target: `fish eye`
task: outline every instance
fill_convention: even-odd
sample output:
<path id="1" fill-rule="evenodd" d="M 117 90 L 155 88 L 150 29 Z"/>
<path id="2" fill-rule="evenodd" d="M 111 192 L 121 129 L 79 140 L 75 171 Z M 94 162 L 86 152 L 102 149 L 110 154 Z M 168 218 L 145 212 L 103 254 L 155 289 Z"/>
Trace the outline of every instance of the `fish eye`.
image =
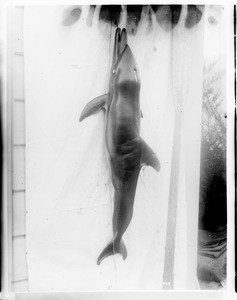
<path id="1" fill-rule="evenodd" d="M 112 72 L 114 75 L 116 72 L 116 70 L 114 68 Z"/>
<path id="2" fill-rule="evenodd" d="M 134 69 L 135 73 L 137 70 L 135 66 Z"/>

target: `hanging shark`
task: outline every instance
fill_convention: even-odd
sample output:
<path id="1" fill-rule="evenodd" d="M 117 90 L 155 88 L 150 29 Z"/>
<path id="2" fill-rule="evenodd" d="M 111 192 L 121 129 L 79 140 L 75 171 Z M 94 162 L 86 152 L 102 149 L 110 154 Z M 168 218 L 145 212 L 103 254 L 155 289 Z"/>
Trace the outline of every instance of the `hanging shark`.
<path id="1" fill-rule="evenodd" d="M 112 240 L 104 249 L 98 257 L 97 264 L 99 265 L 103 259 L 109 256 L 118 253 L 122 254 L 124 260 L 127 256 L 127 250 L 122 237 L 132 219 L 134 201 L 137 183 L 141 167 L 145 165 L 151 166 L 158 172 L 160 169 L 160 163 L 156 155 L 152 150 L 140 136 L 140 121 L 141 115 L 139 95 L 140 93 L 140 78 L 136 62 L 133 54 L 127 43 L 127 34 L 126 29 L 117 28 L 115 34 L 114 49 L 108 93 L 95 98 L 86 105 L 81 114 L 80 121 L 91 115 L 96 113 L 103 109 L 105 110 L 105 141 L 109 159 L 113 186 L 114 190 L 113 234 Z"/>

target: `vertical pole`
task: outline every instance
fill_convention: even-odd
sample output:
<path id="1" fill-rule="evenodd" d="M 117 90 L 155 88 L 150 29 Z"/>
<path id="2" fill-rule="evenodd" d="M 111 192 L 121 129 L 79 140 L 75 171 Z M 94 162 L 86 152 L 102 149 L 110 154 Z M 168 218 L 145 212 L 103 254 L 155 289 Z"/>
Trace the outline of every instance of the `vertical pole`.
<path id="1" fill-rule="evenodd" d="M 182 122 L 182 112 L 183 102 L 186 95 L 186 88 L 184 85 L 186 69 L 184 67 L 189 62 L 187 58 L 184 54 L 185 44 L 186 43 L 185 34 L 184 17 L 186 15 L 187 7 L 183 5 L 178 25 L 172 30 L 172 50 L 171 54 L 172 64 L 172 77 L 173 93 L 175 117 L 173 139 L 172 159 L 171 166 L 171 171 L 169 193 L 169 197 L 167 221 L 167 230 L 166 237 L 165 256 L 162 289 L 174 289 L 174 268 L 175 246 L 176 229 L 177 209 L 177 205 L 179 185 L 180 157 Z"/>
<path id="2" fill-rule="evenodd" d="M 174 265 L 175 243 L 176 228 L 177 208 L 178 189 L 179 179 L 180 156 L 181 134 L 181 114 L 178 110 L 175 114 L 175 125 L 173 139 L 172 161 L 171 164 L 171 174 L 169 192 L 168 214 L 167 221 L 167 229 L 166 238 L 165 257 L 163 278 L 162 289 L 174 289 Z"/>
<path id="3" fill-rule="evenodd" d="M 202 117 L 202 105 L 203 83 L 204 32 L 205 9 L 201 20 L 189 33 L 190 35 L 190 41 L 192 52 L 192 58 L 189 82 L 189 87 L 187 95 L 187 100 L 185 106 L 183 122 L 184 150 L 183 154 L 185 158 L 184 162 L 185 184 L 186 219 L 187 224 L 186 229 L 186 248 L 187 256 L 186 261 L 187 265 L 186 276 L 186 289 L 195 289 L 199 288 L 199 285 L 197 277 L 197 264 L 198 242 L 198 227 L 199 205 L 200 168 L 201 137 Z"/>
<path id="4" fill-rule="evenodd" d="M 197 245 L 198 223 L 200 164 L 201 113 L 202 103 L 202 95 L 203 45 L 203 33 L 204 15 L 198 24 L 192 28 L 186 28 L 185 23 L 187 12 L 187 6 L 183 5 L 179 22 L 172 32 L 172 51 L 171 55 L 172 63 L 172 82 L 175 117 L 173 146 L 171 170 L 168 211 L 167 224 L 167 230 L 163 279 L 163 289 L 173 289 L 175 284 L 174 279 L 175 260 L 177 259 L 178 242 L 176 238 L 178 231 L 176 222 L 177 216 L 177 204 L 182 202 L 180 197 L 185 197 L 185 204 L 186 208 L 179 217 L 180 225 L 187 228 L 183 236 L 182 242 L 185 243 L 182 247 L 185 252 L 184 270 L 182 272 L 183 281 L 182 286 L 189 288 L 198 288 L 196 273 L 197 263 Z M 185 184 L 184 194 L 179 193 L 181 188 L 180 177 L 181 173 Z M 183 164 L 179 165 L 182 157 Z"/>
<path id="5" fill-rule="evenodd" d="M 2 112 L 3 116 L 4 134 L 3 146 L 4 146 L 4 160 L 3 197 L 3 255 L 2 253 L 3 261 L 2 269 L 3 267 L 2 290 L 2 297 L 8 297 L 12 290 L 12 280 L 13 276 L 12 261 L 12 43 L 11 45 L 13 32 L 12 29 L 12 15 L 13 13 L 11 9 L 6 10 L 5 4 L 3 11 L 4 11 L 6 15 L 3 19 L 2 23 L 6 35 L 3 49 L 3 66 L 2 75 L 4 84 L 2 85 L 3 91 L 2 95 L 3 101 L 2 100 L 3 107 Z"/>
<path id="6" fill-rule="evenodd" d="M 236 11 L 236 5 L 234 5 L 234 13 L 233 11 L 234 19 L 234 25 L 233 23 L 234 30 L 233 28 L 234 34 L 234 89 L 235 107 L 235 118 L 234 135 L 236 139 L 236 133 L 237 117 L 236 112 L 237 114 L 236 107 L 237 102 L 236 93 L 236 50 L 236 22 L 237 18 Z M 235 200 L 235 291 L 237 294 L 237 203 Z M 236 142 L 234 145 L 235 151 L 234 149 L 235 157 L 235 177 L 236 179 L 237 171 L 237 161 Z"/>

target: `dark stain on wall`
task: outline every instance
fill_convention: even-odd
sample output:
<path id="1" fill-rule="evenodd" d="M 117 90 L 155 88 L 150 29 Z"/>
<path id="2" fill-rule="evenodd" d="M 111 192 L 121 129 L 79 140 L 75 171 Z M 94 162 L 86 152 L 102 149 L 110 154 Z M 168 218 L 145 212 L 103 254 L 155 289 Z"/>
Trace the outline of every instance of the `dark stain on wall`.
<path id="1" fill-rule="evenodd" d="M 64 11 L 63 24 L 65 26 L 69 26 L 73 24 L 79 20 L 81 15 L 82 10 L 81 6 L 78 6 L 74 7 L 70 9 Z"/>
<path id="2" fill-rule="evenodd" d="M 198 9 L 196 5 L 188 5 L 188 12 L 187 17 L 185 23 L 185 27 L 187 28 L 191 28 L 196 25 L 200 21 L 202 17 L 202 13 L 200 9 Z"/>
<path id="3" fill-rule="evenodd" d="M 212 16 L 210 16 L 209 18 L 208 16 L 208 21 L 210 25 L 216 25 L 218 23 L 216 19 Z"/>
<path id="4" fill-rule="evenodd" d="M 86 22 L 88 23 L 86 24 L 90 27 L 92 26 L 92 22 L 96 6 L 97 5 L 90 5 L 89 11 Z"/>
<path id="5" fill-rule="evenodd" d="M 161 5 L 150 5 L 152 9 L 154 12 L 155 14 Z"/>
<path id="6" fill-rule="evenodd" d="M 116 26 L 117 27 L 119 23 L 121 10 L 121 5 L 102 5 L 101 8 L 99 18 L 99 20 L 103 20 L 104 22 L 111 23 L 112 26 Z"/>
<path id="7" fill-rule="evenodd" d="M 170 5 L 171 17 L 169 21 L 172 23 L 172 24 L 174 28 L 175 24 L 176 26 L 179 20 L 182 8 L 182 5 Z"/>
<path id="8" fill-rule="evenodd" d="M 141 16 L 143 5 L 127 5 L 127 30 L 128 34 L 133 34 L 134 36 L 137 32 L 137 30 L 140 20 L 141 20 Z"/>
<path id="9" fill-rule="evenodd" d="M 156 18 L 158 22 L 164 30 L 169 31 L 178 23 L 180 16 L 182 8 L 182 6 L 180 5 L 161 5 L 158 9 L 156 13 Z"/>
<path id="10" fill-rule="evenodd" d="M 152 13 L 154 13 L 157 21 L 160 25 L 165 31 L 170 31 L 178 24 L 182 10 L 182 5 L 123 5 L 125 6 L 117 5 L 101 5 L 99 13 L 99 20 L 102 22 L 108 23 L 116 27 L 119 25 L 120 20 L 122 11 L 126 8 L 127 14 L 127 22 L 126 26 L 128 34 L 136 35 L 142 16 L 146 16 L 148 23 L 148 27 L 152 28 Z M 187 14 L 185 22 L 185 27 L 189 29 L 193 27 L 199 23 L 203 15 L 202 11 L 203 5 L 188 5 Z M 63 25 L 67 26 L 72 25 L 80 19 L 82 7 L 80 6 L 74 6 L 68 9 L 64 12 L 64 16 Z M 89 27 L 93 25 L 93 19 L 96 7 L 96 5 L 90 5 L 88 15 L 86 21 Z"/>

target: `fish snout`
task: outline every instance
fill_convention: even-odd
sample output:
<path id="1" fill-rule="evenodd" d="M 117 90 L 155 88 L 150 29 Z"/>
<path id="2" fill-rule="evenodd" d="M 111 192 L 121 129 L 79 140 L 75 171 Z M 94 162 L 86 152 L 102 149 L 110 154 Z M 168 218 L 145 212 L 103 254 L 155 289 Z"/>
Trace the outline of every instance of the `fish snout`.
<path id="1" fill-rule="evenodd" d="M 126 81 L 135 83 L 140 84 L 140 77 L 137 65 L 133 54 L 129 46 L 127 44 L 122 54 L 118 63 L 117 69 L 117 73 L 119 70 L 119 74 L 118 83 L 121 83 Z"/>

